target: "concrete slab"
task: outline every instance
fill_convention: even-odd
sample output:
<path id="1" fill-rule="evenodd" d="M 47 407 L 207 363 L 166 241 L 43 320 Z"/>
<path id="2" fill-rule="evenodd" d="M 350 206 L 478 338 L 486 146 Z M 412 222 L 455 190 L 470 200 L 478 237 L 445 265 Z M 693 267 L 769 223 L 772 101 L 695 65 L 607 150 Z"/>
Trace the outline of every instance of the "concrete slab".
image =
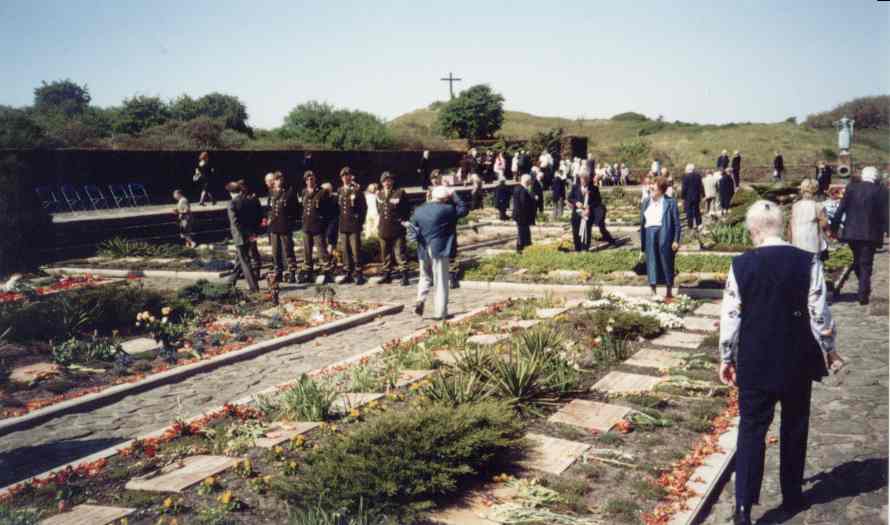
<path id="1" fill-rule="evenodd" d="M 523 461 L 522 465 L 527 468 L 552 474 L 559 475 L 567 469 L 590 448 L 588 444 L 561 439 L 539 434 L 528 434 L 527 437 L 532 445 L 529 458 Z"/>
<path id="2" fill-rule="evenodd" d="M 54 376 L 60 374 L 61 368 L 58 364 L 47 362 L 40 362 L 29 365 L 13 368 L 9 375 L 9 380 L 13 382 L 22 383 L 29 383 L 37 380 Z"/>
<path id="3" fill-rule="evenodd" d="M 713 318 L 699 317 L 685 317 L 683 320 L 684 329 L 692 331 L 713 332 L 719 329 L 719 321 Z"/>
<path id="4" fill-rule="evenodd" d="M 509 334 L 479 334 L 471 336 L 467 339 L 467 344 L 473 344 L 485 346 L 492 345 L 496 344 L 504 340 L 509 338 Z"/>
<path id="5" fill-rule="evenodd" d="M 699 334 L 676 332 L 669 332 L 652 340 L 651 343 L 659 346 L 674 347 L 692 349 L 697 349 L 705 339 L 704 335 Z"/>
<path id="6" fill-rule="evenodd" d="M 40 525 L 108 525 L 134 513 L 136 509 L 131 508 L 111 507 L 81 504 L 73 507 L 70 511 L 58 514 L 40 522 Z"/>
<path id="7" fill-rule="evenodd" d="M 333 405 L 333 411 L 341 413 L 347 413 L 354 408 L 358 408 L 372 401 L 382 398 L 385 394 L 381 393 L 346 393 L 338 396 Z"/>
<path id="8" fill-rule="evenodd" d="M 713 303 L 705 303 L 700 306 L 694 311 L 697 315 L 713 317 L 720 317 L 721 304 L 717 302 Z"/>
<path id="9" fill-rule="evenodd" d="M 612 371 L 595 384 L 591 389 L 601 391 L 612 394 L 631 393 L 652 390 L 662 379 L 657 377 L 644 375 Z"/>
<path id="10" fill-rule="evenodd" d="M 142 337 L 123 342 L 121 346 L 126 353 L 131 355 L 151 351 L 156 351 L 161 348 L 161 345 L 153 339 Z"/>
<path id="11" fill-rule="evenodd" d="M 128 490 L 139 490 L 153 492 L 165 492 L 180 493 L 185 489 L 238 464 L 243 458 L 236 458 L 221 456 L 199 455 L 186 458 L 182 462 L 183 466 L 178 468 L 176 464 L 170 466 L 176 468 L 167 472 L 162 471 L 159 475 L 146 478 L 135 478 L 127 483 L 125 487 Z"/>
<path id="12" fill-rule="evenodd" d="M 642 349 L 625 361 L 624 364 L 640 367 L 660 369 L 667 369 L 679 366 L 683 363 L 683 358 L 689 355 L 683 352 L 674 352 L 650 348 L 648 349 Z"/>
<path id="13" fill-rule="evenodd" d="M 434 370 L 402 370 L 399 375 L 399 377 L 395 384 L 395 388 L 400 388 L 411 384 L 417 382 L 434 373 Z"/>
<path id="14" fill-rule="evenodd" d="M 281 421 L 273 424 L 267 432 L 264 437 L 256 439 L 255 446 L 262 448 L 271 448 L 283 442 L 291 440 L 298 435 L 303 434 L 319 426 L 320 422 L 293 422 Z"/>
<path id="15" fill-rule="evenodd" d="M 595 430 L 601 432 L 608 432 L 612 427 L 626 416 L 631 408 L 586 400 L 575 399 L 558 411 L 549 417 L 549 421 L 573 426 L 588 430 Z"/>
<path id="16" fill-rule="evenodd" d="M 564 307 L 558 308 L 541 308 L 537 309 L 536 313 L 536 317 L 543 319 L 551 319 L 556 317 L 567 311 L 569 309 Z"/>
<path id="17" fill-rule="evenodd" d="M 457 361 L 457 357 L 455 353 L 449 350 L 441 350 L 433 352 L 434 357 L 439 361 L 445 364 L 453 364 Z"/>
<path id="18" fill-rule="evenodd" d="M 504 326 L 509 330 L 516 329 L 525 330 L 533 327 L 542 321 L 535 319 L 531 320 L 516 320 L 510 321 Z"/>

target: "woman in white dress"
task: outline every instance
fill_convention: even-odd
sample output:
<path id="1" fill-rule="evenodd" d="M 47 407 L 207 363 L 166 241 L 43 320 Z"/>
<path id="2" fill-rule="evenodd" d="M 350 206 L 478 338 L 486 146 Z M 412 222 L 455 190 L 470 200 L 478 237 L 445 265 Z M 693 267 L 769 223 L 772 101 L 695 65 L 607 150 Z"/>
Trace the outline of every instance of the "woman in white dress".
<path id="1" fill-rule="evenodd" d="M 377 192 L 378 188 L 376 184 L 372 183 L 368 185 L 364 194 L 367 205 L 367 210 L 366 219 L 364 224 L 362 237 L 366 239 L 369 238 L 378 238 L 379 215 L 377 208 Z"/>
<path id="2" fill-rule="evenodd" d="M 818 189 L 818 183 L 812 179 L 805 179 L 800 186 L 800 200 L 793 205 L 789 222 L 789 232 L 791 244 L 800 249 L 816 254 L 823 254 L 827 249 L 826 231 L 828 220 L 823 204 L 815 201 L 815 195 Z"/>

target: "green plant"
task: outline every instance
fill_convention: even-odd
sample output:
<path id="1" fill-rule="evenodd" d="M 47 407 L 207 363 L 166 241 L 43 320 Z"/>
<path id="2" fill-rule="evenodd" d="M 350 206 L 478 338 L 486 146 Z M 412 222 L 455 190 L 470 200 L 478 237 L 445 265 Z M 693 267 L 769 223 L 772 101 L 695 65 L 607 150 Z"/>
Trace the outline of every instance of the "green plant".
<path id="1" fill-rule="evenodd" d="M 735 224 L 717 224 L 711 229 L 710 234 L 713 243 L 720 244 L 738 246 L 751 246 L 752 244 L 748 230 L 744 223 L 737 223 Z"/>
<path id="2" fill-rule="evenodd" d="M 483 373 L 492 390 L 494 396 L 508 401 L 513 407 L 522 412 L 539 413 L 538 406 L 555 403 L 559 398 L 551 392 L 548 384 L 551 378 L 548 368 L 548 356 L 543 353 L 530 354 L 516 351 L 511 351 L 506 358 L 494 360 L 492 370 L 484 370 Z"/>
<path id="3" fill-rule="evenodd" d="M 313 144 L 343 150 L 387 149 L 394 144 L 393 135 L 381 119 L 367 112 L 337 109 L 328 104 L 315 101 L 310 101 L 295 107 L 285 118 L 283 126 L 277 132 L 283 138 L 298 141 L 304 144 Z"/>
<path id="4" fill-rule="evenodd" d="M 179 245 L 165 244 L 152 244 L 142 241 L 134 241 L 119 237 L 114 238 L 104 241 L 99 245 L 97 252 L 101 256 L 114 258 L 129 257 L 196 257 L 198 252 L 193 249 Z"/>
<path id="5" fill-rule="evenodd" d="M 844 269 L 852 264 L 853 260 L 853 255 L 851 249 L 846 244 L 841 247 L 830 252 L 829 258 L 824 263 L 824 267 L 827 272 L 837 272 Z"/>
<path id="6" fill-rule="evenodd" d="M 497 461 L 506 461 L 521 448 L 523 427 L 503 403 L 485 401 L 478 403 L 453 407 L 435 404 L 414 407 L 398 412 L 374 416 L 348 434 L 337 436 L 308 453 L 300 477 L 277 481 L 274 488 L 283 496 L 302 507 L 315 506 L 325 510 L 342 509 L 347 512 L 356 511 L 361 501 L 365 502 L 369 510 L 403 518 L 398 523 L 410 522 L 418 513 L 433 506 L 432 500 L 458 492 L 463 480 L 491 470 Z"/>
<path id="7" fill-rule="evenodd" d="M 58 302 L 60 309 L 60 319 L 61 329 L 64 336 L 70 338 L 79 335 L 85 327 L 92 323 L 99 308 L 99 304 L 86 305 L 72 299 L 66 294 L 59 294 L 58 298 Z"/>
<path id="8" fill-rule="evenodd" d="M 293 511 L 289 517 L 289 525 L 384 525 L 388 522 L 385 516 L 380 516 L 367 510 L 364 505 L 364 501 L 359 501 L 358 507 L 354 513 L 344 510 L 330 511 L 318 506 L 314 506 L 304 509 L 297 509 Z"/>
<path id="9" fill-rule="evenodd" d="M 334 402 L 337 396 L 337 392 L 321 383 L 303 374 L 296 383 L 281 393 L 273 405 L 266 405 L 264 411 L 273 413 L 280 417 L 294 421 L 323 421 L 330 418 Z"/>
<path id="10" fill-rule="evenodd" d="M 483 379 L 476 373 L 465 371 L 460 371 L 450 374 L 435 374 L 421 392 L 432 401 L 450 406 L 456 406 L 467 403 L 475 403 L 490 397 L 490 389 Z"/>
<path id="11" fill-rule="evenodd" d="M 648 339 L 656 337 L 664 331 L 657 318 L 633 311 L 629 311 L 611 307 L 597 308 L 587 313 L 591 331 L 612 340 L 635 340 L 641 337 Z"/>
<path id="12" fill-rule="evenodd" d="M 181 288 L 177 292 L 177 297 L 182 300 L 195 304 L 206 301 L 208 302 L 232 304 L 239 301 L 243 298 L 242 294 L 237 288 L 222 282 L 212 282 L 202 279 Z"/>
<path id="13" fill-rule="evenodd" d="M 504 100 L 503 96 L 494 92 L 488 85 L 475 85 L 463 91 L 456 97 L 447 102 L 437 113 L 436 127 L 443 136 L 475 139 L 492 137 L 502 127 L 504 116 L 503 104 Z"/>
<path id="14" fill-rule="evenodd" d="M 36 525 L 39 521 L 40 513 L 38 510 L 25 508 L 11 508 L 5 505 L 0 505 L 0 523 L 7 525 Z"/>

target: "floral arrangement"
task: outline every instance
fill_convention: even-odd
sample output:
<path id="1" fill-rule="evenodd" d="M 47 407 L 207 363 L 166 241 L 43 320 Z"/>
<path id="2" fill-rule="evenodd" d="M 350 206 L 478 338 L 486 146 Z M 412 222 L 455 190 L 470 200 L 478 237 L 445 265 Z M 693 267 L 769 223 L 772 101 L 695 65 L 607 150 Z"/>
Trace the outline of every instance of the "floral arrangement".
<path id="1" fill-rule="evenodd" d="M 181 344 L 185 330 L 182 324 L 170 322 L 170 317 L 174 311 L 169 307 L 163 307 L 160 312 L 161 318 L 159 319 L 146 310 L 136 315 L 136 326 L 145 328 L 162 347 L 159 353 L 164 360 L 172 364 L 176 362 L 177 358 L 177 350 Z"/>
<path id="2" fill-rule="evenodd" d="M 47 295 L 64 291 L 93 285 L 106 281 L 90 274 L 86 274 L 82 276 L 63 276 L 53 283 L 45 286 L 37 287 L 33 287 L 20 280 L 20 276 L 13 276 L 9 281 L 12 285 L 9 290 L 4 289 L 0 290 L 0 303 L 14 302 L 28 298 Z"/>
<path id="3" fill-rule="evenodd" d="M 694 310 L 698 303 L 686 295 L 676 296 L 672 302 L 654 302 L 645 298 L 631 297 L 616 293 L 608 293 L 602 299 L 586 302 L 586 306 L 593 308 L 615 307 L 621 310 L 633 312 L 656 319 L 663 329 L 683 328 L 682 316 Z"/>

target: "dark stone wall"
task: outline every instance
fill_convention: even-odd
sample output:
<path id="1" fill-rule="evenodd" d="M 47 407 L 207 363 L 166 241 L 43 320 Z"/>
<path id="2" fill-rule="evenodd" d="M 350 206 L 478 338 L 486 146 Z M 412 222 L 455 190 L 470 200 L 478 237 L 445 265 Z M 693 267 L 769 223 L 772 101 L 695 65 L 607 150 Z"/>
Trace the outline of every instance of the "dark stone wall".
<path id="1" fill-rule="evenodd" d="M 196 200 L 199 192 L 192 179 L 199 152 L 193 151 L 49 150 L 0 150 L 0 157 L 11 153 L 29 166 L 34 187 L 47 186 L 95 184 L 107 192 L 107 184 L 137 182 L 144 184 L 148 190 L 153 203 L 170 203 L 173 189 L 183 189 L 191 200 Z M 388 171 L 397 175 L 397 186 L 419 186 L 421 182 L 416 171 L 421 157 L 420 151 L 318 151 L 312 153 L 312 169 L 322 182 L 332 182 L 335 187 L 339 186 L 339 170 L 345 166 L 350 166 L 362 186 L 378 181 L 381 172 Z M 225 197 L 224 184 L 232 180 L 245 179 L 258 194 L 266 194 L 262 179 L 267 172 L 281 170 L 292 184 L 302 186 L 304 151 L 212 151 L 209 156 L 216 172 L 209 189 L 219 198 Z M 460 158 L 460 153 L 451 151 L 431 151 L 431 169 L 454 168 Z"/>

